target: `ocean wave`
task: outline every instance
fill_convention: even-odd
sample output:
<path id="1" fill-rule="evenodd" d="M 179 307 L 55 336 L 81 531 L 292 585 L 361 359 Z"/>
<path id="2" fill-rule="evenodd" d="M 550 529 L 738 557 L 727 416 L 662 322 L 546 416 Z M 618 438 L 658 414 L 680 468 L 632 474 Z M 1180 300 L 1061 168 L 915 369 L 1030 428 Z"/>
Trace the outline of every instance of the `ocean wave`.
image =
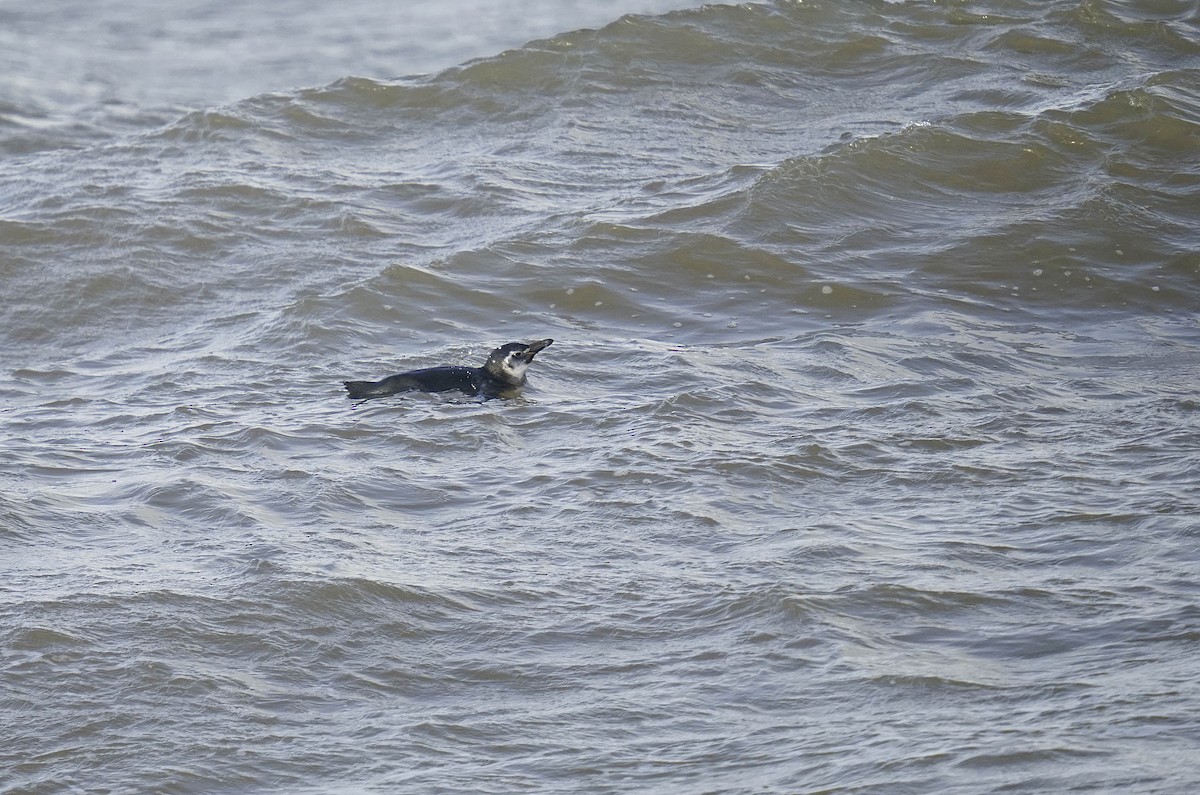
<path id="1" fill-rule="evenodd" d="M 6 447 L 0 470 L 0 534 L 8 584 L 1 605 L 19 731 L 5 761 L 24 788 L 358 789 L 915 789 L 923 791 L 1098 787 L 1094 748 L 1150 792 L 1188 775 L 1144 740 L 1186 731 L 1197 704 L 1176 686 L 1194 670 L 1196 371 L 1195 153 L 1200 115 L 1191 10 L 1182 4 L 1063 2 L 909 3 L 860 0 L 706 6 L 563 33 L 425 76 L 352 77 L 177 113 L 170 120 L 15 156 L 0 178 L 0 388 Z M 347 400 L 341 381 L 442 364 L 478 365 L 499 342 L 554 337 L 518 400 L 410 393 L 362 404 Z"/>

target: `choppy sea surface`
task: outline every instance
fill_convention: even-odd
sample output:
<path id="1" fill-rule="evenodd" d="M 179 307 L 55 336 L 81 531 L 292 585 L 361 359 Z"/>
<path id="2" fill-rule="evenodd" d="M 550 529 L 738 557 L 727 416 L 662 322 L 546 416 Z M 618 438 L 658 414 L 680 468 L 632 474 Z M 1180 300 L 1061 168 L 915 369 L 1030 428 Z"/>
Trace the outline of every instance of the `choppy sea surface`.
<path id="1" fill-rule="evenodd" d="M 1196 792 L 1200 773 L 1200 9 L 1182 0 L 825 1 L 733 5 L 446 2 L 419 11 L 380 1 L 169 2 L 0 5 L 0 793 L 905 793 Z M 354 404 L 339 383 L 441 363 L 477 365 L 497 343 L 553 337 L 519 399 L 414 394 Z"/>

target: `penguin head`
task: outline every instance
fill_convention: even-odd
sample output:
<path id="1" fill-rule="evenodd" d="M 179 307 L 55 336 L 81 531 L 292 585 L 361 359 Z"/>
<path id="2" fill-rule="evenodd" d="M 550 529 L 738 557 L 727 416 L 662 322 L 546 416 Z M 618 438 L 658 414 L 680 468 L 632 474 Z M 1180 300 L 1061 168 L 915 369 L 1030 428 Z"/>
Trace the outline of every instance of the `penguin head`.
<path id="1" fill-rule="evenodd" d="M 507 383 L 518 385 L 524 383 L 526 370 L 536 354 L 553 343 L 553 339 L 544 339 L 528 343 L 512 342 L 493 350 L 483 368 L 491 376 Z"/>

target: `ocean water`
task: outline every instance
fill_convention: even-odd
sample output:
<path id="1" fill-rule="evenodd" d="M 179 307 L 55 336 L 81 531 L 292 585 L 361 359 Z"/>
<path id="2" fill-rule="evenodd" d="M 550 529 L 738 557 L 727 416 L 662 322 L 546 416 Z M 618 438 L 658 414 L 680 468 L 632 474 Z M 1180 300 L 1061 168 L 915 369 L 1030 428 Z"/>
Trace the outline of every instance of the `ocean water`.
<path id="1" fill-rule="evenodd" d="M 1200 771 L 1200 9 L 1181 0 L 509 4 L 476 0 L 418 9 L 372 1 L 175 2 L 0 5 L 0 793 L 906 793 L 1195 792 Z M 553 337 L 518 399 L 410 394 L 355 405 L 340 383 L 438 363 L 478 364 L 497 343 Z"/>

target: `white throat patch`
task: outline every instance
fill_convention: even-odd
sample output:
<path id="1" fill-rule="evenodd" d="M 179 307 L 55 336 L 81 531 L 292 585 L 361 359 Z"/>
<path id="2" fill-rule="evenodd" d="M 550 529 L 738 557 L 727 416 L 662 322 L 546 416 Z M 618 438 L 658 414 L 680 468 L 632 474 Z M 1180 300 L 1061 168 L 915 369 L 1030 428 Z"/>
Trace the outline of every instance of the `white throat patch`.
<path id="1" fill-rule="evenodd" d="M 518 358 L 518 354 L 512 353 L 508 353 L 504 358 L 500 364 L 501 369 L 515 380 L 520 380 L 524 377 L 530 362 Z"/>

